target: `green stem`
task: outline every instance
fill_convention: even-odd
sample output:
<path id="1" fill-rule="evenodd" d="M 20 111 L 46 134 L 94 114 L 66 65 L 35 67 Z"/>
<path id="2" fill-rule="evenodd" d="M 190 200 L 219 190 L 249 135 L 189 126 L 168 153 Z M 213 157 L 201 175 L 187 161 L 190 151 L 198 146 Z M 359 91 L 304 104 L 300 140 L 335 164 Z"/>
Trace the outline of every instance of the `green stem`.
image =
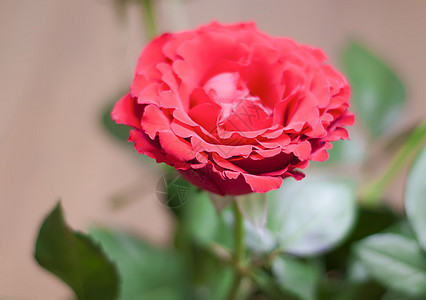
<path id="1" fill-rule="evenodd" d="M 151 39 L 155 37 L 157 33 L 156 25 L 155 21 L 154 14 L 153 0 L 140 0 L 142 5 L 143 20 L 144 20 L 145 29 L 147 36 L 148 39 Z"/>
<path id="2" fill-rule="evenodd" d="M 236 201 L 234 201 L 233 204 L 233 211 L 235 219 L 234 232 L 235 244 L 234 261 L 239 264 L 243 261 L 245 253 L 244 240 L 244 230 L 243 217 L 241 212 L 238 206 Z"/>
<path id="3" fill-rule="evenodd" d="M 285 292 L 278 288 L 278 287 L 270 276 L 264 271 L 260 269 L 250 270 L 247 275 L 256 285 L 259 289 L 265 293 L 269 297 L 266 299 L 271 299 L 292 300 L 296 298 L 286 292 Z"/>
<path id="4" fill-rule="evenodd" d="M 426 121 L 423 121 L 410 135 L 405 142 L 394 158 L 392 162 L 389 167 L 385 170 L 384 174 L 370 184 L 364 191 L 361 196 L 365 205 L 370 206 L 375 206 L 379 203 L 381 196 L 386 188 L 396 176 L 400 172 L 401 168 L 405 166 L 406 162 L 410 160 L 416 153 L 420 148 L 421 145 L 425 143 L 426 133 Z"/>
<path id="5" fill-rule="evenodd" d="M 258 288 L 270 298 L 267 299 L 292 299 L 294 298 L 285 293 L 278 288 L 271 277 L 263 270 L 247 264 L 237 266 L 229 253 L 220 245 L 212 243 L 208 248 L 209 252 L 213 255 L 220 261 L 229 265 L 233 267 L 240 278 L 246 277 L 250 279 L 256 286 Z M 238 289 L 238 285 L 236 291 L 233 285 L 227 299 L 233 299 L 236 295 Z"/>
<path id="6" fill-rule="evenodd" d="M 228 295 L 227 299 L 231 300 L 235 299 L 238 292 L 239 287 L 241 283 L 242 277 L 241 270 L 243 266 L 245 252 L 244 241 L 244 236 L 243 217 L 235 200 L 232 205 L 233 205 L 234 221 L 234 243 L 233 264 L 236 268 L 236 272 L 235 276 L 234 281 Z"/>

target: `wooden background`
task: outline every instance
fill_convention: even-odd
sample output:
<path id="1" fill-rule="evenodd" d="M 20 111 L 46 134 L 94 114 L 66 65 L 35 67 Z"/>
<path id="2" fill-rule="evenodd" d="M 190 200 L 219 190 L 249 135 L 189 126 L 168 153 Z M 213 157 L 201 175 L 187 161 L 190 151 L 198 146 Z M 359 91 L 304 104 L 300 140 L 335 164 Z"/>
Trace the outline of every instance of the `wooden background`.
<path id="1" fill-rule="evenodd" d="M 62 198 L 68 222 L 74 227 L 85 230 L 92 224 L 105 224 L 135 231 L 160 245 L 166 243 L 173 223 L 162 205 L 155 198 L 153 186 L 160 177 L 150 169 L 142 168 L 138 157 L 104 133 L 99 122 L 99 113 L 104 104 L 129 84 L 138 55 L 144 44 L 144 36 L 138 7 L 131 7 L 127 24 L 120 24 L 110 0 L 0 0 L 0 196 L 0 298 L 17 299 L 70 299 L 71 293 L 63 283 L 38 267 L 32 258 L 34 242 L 41 220 L 58 199 Z M 341 0 L 187 0 L 180 6 L 173 0 L 157 0 L 157 4 L 161 30 L 183 29 L 216 20 L 231 22 L 242 20 L 255 20 L 261 29 L 272 34 L 290 36 L 301 42 L 322 47 L 329 55 L 332 62 L 338 64 L 338 54 L 350 37 L 357 37 L 382 54 L 400 73 L 408 88 L 409 102 L 404 113 L 404 118 L 397 127 L 403 126 L 425 114 L 426 42 L 426 0 L 347 1 Z M 135 201 L 119 209 L 113 210 L 108 199 L 113 195 L 129 188 L 133 189 Z M 394 197 L 397 202 L 402 200 L 398 193 Z"/>

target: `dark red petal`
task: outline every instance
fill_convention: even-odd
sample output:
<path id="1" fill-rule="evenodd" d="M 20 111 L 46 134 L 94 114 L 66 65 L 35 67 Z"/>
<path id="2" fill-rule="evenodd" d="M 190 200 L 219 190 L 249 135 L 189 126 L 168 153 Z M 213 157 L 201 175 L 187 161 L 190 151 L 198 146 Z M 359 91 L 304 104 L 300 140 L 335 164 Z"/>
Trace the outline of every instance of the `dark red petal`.
<path id="1" fill-rule="evenodd" d="M 242 169 L 247 173 L 256 175 L 274 171 L 281 170 L 285 168 L 292 163 L 295 157 L 292 153 L 285 153 L 281 152 L 276 155 L 272 157 L 266 157 L 266 158 L 262 155 L 263 159 L 258 159 L 257 154 L 251 154 L 248 158 L 244 158 L 238 157 L 230 159 L 231 162 Z"/>
<path id="2" fill-rule="evenodd" d="M 253 192 L 249 184 L 247 184 L 242 175 L 239 175 L 237 178 L 233 179 L 225 177 L 223 178 L 219 175 L 219 171 L 214 169 L 210 163 L 207 166 L 200 169 L 180 170 L 179 171 L 183 176 L 186 179 L 193 184 L 201 188 L 216 194 L 225 195 L 240 195 L 249 193 Z M 230 177 L 235 177 L 230 174 Z"/>

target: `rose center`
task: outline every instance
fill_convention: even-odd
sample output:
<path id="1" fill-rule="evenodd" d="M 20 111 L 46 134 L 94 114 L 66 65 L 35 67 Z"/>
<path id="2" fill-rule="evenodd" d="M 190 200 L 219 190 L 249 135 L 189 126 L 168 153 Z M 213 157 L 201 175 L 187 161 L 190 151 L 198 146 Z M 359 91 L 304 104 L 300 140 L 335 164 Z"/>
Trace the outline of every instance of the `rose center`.
<path id="1" fill-rule="evenodd" d="M 260 98 L 251 94 L 249 89 L 246 84 L 241 78 L 238 72 L 228 73 L 219 74 L 209 79 L 203 87 L 209 97 L 222 107 L 222 111 L 219 120 L 219 125 L 223 125 L 233 131 L 250 131 L 258 129 L 266 124 L 264 122 L 272 113 L 271 109 L 264 106 Z"/>

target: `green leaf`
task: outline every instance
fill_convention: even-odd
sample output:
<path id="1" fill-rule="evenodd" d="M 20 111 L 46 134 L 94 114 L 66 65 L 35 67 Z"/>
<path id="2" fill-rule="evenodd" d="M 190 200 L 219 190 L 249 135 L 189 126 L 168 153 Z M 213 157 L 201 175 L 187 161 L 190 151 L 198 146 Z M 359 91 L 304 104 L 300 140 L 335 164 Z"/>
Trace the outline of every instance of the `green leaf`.
<path id="1" fill-rule="evenodd" d="M 352 257 L 348 260 L 350 260 L 347 264 L 346 276 L 349 283 L 363 283 L 368 282 L 371 278 L 371 276 L 364 264 L 356 257 Z"/>
<path id="2" fill-rule="evenodd" d="M 224 254 L 232 245 L 232 230 L 230 226 L 232 222 L 232 215 L 228 209 L 224 210 L 219 214 L 208 194 L 204 191 L 194 189 L 190 194 L 189 198 L 182 207 L 178 208 L 180 216 L 177 229 L 175 233 L 175 245 L 185 259 L 185 266 L 191 276 L 195 294 L 195 299 L 203 299 L 218 300 L 225 299 L 229 289 L 232 284 L 234 272 L 230 266 L 222 262 L 213 254 L 217 251 L 224 251 Z"/>
<path id="3" fill-rule="evenodd" d="M 272 263 L 272 272 L 279 285 L 285 292 L 289 292 L 303 300 L 309 300 L 316 299 L 316 289 L 318 284 L 319 276 L 316 269 L 310 265 L 289 257 L 282 256 L 274 259 Z"/>
<path id="4" fill-rule="evenodd" d="M 389 291 L 385 293 L 385 295 L 380 299 L 383 300 L 425 300 L 425 297 L 423 296 L 407 296 L 406 294 L 400 293 L 393 291 Z"/>
<path id="5" fill-rule="evenodd" d="M 370 208 L 364 207 L 359 207 L 357 213 L 357 219 L 353 228 L 349 236 L 344 240 L 346 241 L 328 253 L 324 256 L 327 271 L 331 271 L 346 272 L 348 261 L 351 261 L 352 252 L 352 248 L 355 241 L 358 241 L 366 237 L 383 231 L 393 224 L 398 220 L 396 214 L 388 207 L 385 206 L 381 207 Z M 374 222 L 370 221 L 374 219 Z"/>
<path id="6" fill-rule="evenodd" d="M 282 188 L 270 194 L 267 227 L 276 235 L 279 248 L 285 252 L 300 256 L 309 256 L 325 252 L 342 240 L 349 232 L 355 220 L 356 212 L 354 189 L 350 182 L 343 180 L 319 180 L 305 179 L 300 182 L 296 182 L 292 179 L 288 179 L 283 183 Z"/>
<path id="7" fill-rule="evenodd" d="M 234 200 L 234 196 L 229 195 L 225 196 L 217 195 L 219 194 L 209 193 L 209 197 L 213 205 L 218 213 L 219 213 L 231 204 L 232 204 Z"/>
<path id="8" fill-rule="evenodd" d="M 246 246 L 252 251 L 258 253 L 269 253 L 273 251 L 276 247 L 276 237 L 268 228 L 264 228 L 261 230 L 255 227 L 248 221 L 244 221 L 245 239 Z"/>
<path id="9" fill-rule="evenodd" d="M 209 198 L 207 193 L 203 192 L 197 192 L 190 200 L 191 202 L 186 204 L 188 205 L 184 218 L 185 225 L 191 237 L 195 239 L 198 242 L 202 244 L 208 243 L 214 240 L 217 235 L 217 233 L 219 226 L 219 219 L 218 215 Z"/>
<path id="10" fill-rule="evenodd" d="M 409 295 L 426 295 L 426 260 L 417 244 L 414 240 L 400 235 L 388 233 L 389 234 L 378 234 L 367 238 L 361 241 L 356 247 L 356 251 L 357 255 L 373 277 L 374 277 L 383 284 L 391 288 Z"/>
<path id="11" fill-rule="evenodd" d="M 110 261 L 99 246 L 92 241 L 88 236 L 81 233 L 72 231 L 65 223 L 62 210 L 59 202 L 42 224 L 36 244 L 35 257 L 37 261 L 41 266 L 66 282 L 75 292 L 79 299 L 117 299 L 119 287 L 119 279 L 117 271 L 115 267 Z"/>
<path id="12" fill-rule="evenodd" d="M 232 284 L 234 276 L 234 271 L 231 266 L 220 261 L 216 258 L 201 250 L 196 254 L 201 254 L 201 257 L 197 260 L 195 265 L 196 269 L 194 273 L 194 277 L 195 299 L 199 299 L 220 300 L 225 299 Z"/>
<path id="13" fill-rule="evenodd" d="M 409 221 L 415 232 L 418 242 L 426 252 L 426 178 L 426 147 L 423 147 L 411 170 L 406 184 L 405 197 L 405 207 Z"/>
<path id="14" fill-rule="evenodd" d="M 187 269 L 191 274 L 192 281 L 195 293 L 195 299 L 203 299 L 218 300 L 225 299 L 229 289 L 232 284 L 234 273 L 230 266 L 222 262 L 212 253 L 216 253 L 216 250 L 225 252 L 233 245 L 231 224 L 232 222 L 232 215 L 228 209 L 223 210 L 220 215 L 214 206 L 208 194 L 204 191 L 194 189 L 190 194 L 188 199 L 180 209 L 180 219 L 175 236 L 175 243 L 185 260 L 185 265 Z"/>
<path id="15" fill-rule="evenodd" d="M 265 193 L 261 194 L 257 193 L 253 193 L 244 195 L 235 198 L 239 209 L 243 215 L 246 221 L 250 222 L 257 230 L 262 231 L 264 228 L 266 223 L 267 209 L 267 201 Z"/>
<path id="16" fill-rule="evenodd" d="M 119 97 L 115 100 L 115 101 L 107 103 L 102 112 L 101 119 L 102 124 L 106 131 L 117 140 L 121 142 L 126 144 L 131 145 L 128 141 L 129 134 L 130 130 L 130 127 L 122 124 L 118 124 L 114 121 L 112 120 L 111 116 L 111 112 L 116 102 L 118 101 Z"/>
<path id="17" fill-rule="evenodd" d="M 405 218 L 393 224 L 381 232 L 382 233 L 391 233 L 405 236 L 406 237 L 415 240 L 416 238 L 412 228 L 409 223 L 407 219 L 406 220 Z"/>
<path id="18" fill-rule="evenodd" d="M 187 200 L 195 193 L 197 193 L 197 188 L 189 183 L 184 179 L 173 169 L 169 169 L 167 173 L 165 173 L 157 183 L 156 188 L 156 196 L 159 201 L 164 205 L 168 207 L 175 215 L 178 219 L 181 218 L 181 214 L 184 210 L 183 208 L 186 204 Z"/>
<path id="19" fill-rule="evenodd" d="M 363 282 L 359 283 L 347 282 L 343 282 L 338 286 L 337 291 L 328 297 L 322 299 L 328 299 L 332 298 L 334 300 L 373 300 L 382 299 L 381 297 L 384 293 L 384 288 L 375 281 L 370 280 Z"/>
<path id="20" fill-rule="evenodd" d="M 390 67 L 378 57 L 360 44 L 353 42 L 346 48 L 343 54 L 343 66 L 347 75 L 352 88 L 353 101 L 359 117 L 365 124 L 373 136 L 377 137 L 385 133 L 391 126 L 395 124 L 403 106 L 405 99 L 405 90 L 401 81 Z"/>
<path id="21" fill-rule="evenodd" d="M 90 235 L 100 242 L 102 246 L 111 258 L 117 264 L 119 272 L 122 278 L 122 289 L 120 299 L 124 300 L 143 299 L 163 299 L 172 300 L 187 299 L 189 293 L 187 272 L 178 254 L 171 251 L 154 247 L 134 236 L 121 232 L 95 228 L 90 229 Z"/>
<path id="22" fill-rule="evenodd" d="M 326 161 L 322 162 L 318 162 L 318 165 L 331 164 L 342 163 L 346 164 L 351 163 L 359 163 L 363 161 L 365 156 L 365 146 L 361 138 L 358 137 L 354 134 L 350 134 L 351 138 L 350 140 L 339 140 L 332 143 L 333 148 L 328 151 L 329 157 Z"/>
<path id="23" fill-rule="evenodd" d="M 186 203 L 182 218 L 182 226 L 187 233 L 193 240 L 202 245 L 207 245 L 211 243 L 218 243 L 230 247 L 232 244 L 232 231 L 229 225 L 230 222 L 225 222 L 224 216 L 229 216 L 225 210 L 220 214 L 218 213 L 210 200 L 209 195 L 204 191 L 197 191 L 193 193 Z"/>

